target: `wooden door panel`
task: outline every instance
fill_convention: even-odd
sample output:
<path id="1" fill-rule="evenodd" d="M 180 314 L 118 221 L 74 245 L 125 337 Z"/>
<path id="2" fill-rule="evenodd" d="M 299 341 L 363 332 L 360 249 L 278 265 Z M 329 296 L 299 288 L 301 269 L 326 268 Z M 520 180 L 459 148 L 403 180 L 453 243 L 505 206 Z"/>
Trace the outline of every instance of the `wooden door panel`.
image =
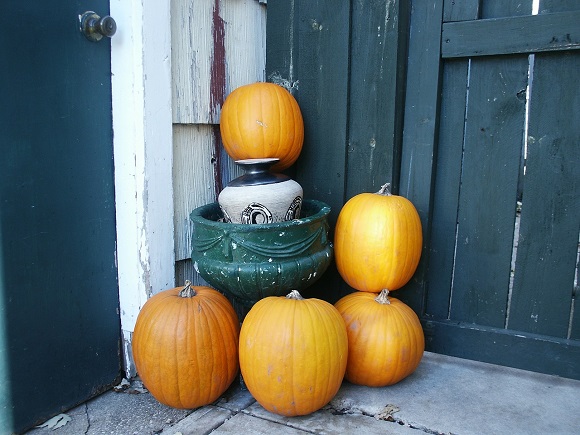
<path id="1" fill-rule="evenodd" d="M 580 126 L 577 121 L 579 113 L 578 104 L 580 96 L 577 92 L 570 92 L 570 84 L 577 80 L 576 71 L 580 71 L 580 52 L 558 54 L 535 55 L 531 92 L 527 155 L 523 185 L 522 211 L 509 322 L 508 328 L 563 338 L 567 338 L 573 297 L 574 279 L 578 250 L 578 234 L 580 222 Z"/>
<path id="2" fill-rule="evenodd" d="M 458 209 L 461 170 L 447 170 L 447 166 L 454 168 L 462 168 L 464 125 L 467 96 L 467 82 L 469 63 L 466 59 L 448 61 L 443 67 L 442 76 L 441 106 L 438 155 L 435 168 L 434 195 L 438 199 L 432 206 L 430 245 L 428 249 L 430 261 L 426 279 L 429 284 L 437 281 L 437 285 L 430 285 L 426 296 L 425 313 L 436 318 L 447 319 L 449 315 L 456 244 L 457 214 L 449 211 Z"/>
<path id="3" fill-rule="evenodd" d="M 578 316 L 574 312 L 574 277 L 577 273 L 579 215 L 578 169 L 579 135 L 576 125 L 578 92 L 571 77 L 578 69 L 578 52 L 573 45 L 543 44 L 547 37 L 562 30 L 554 28 L 559 16 L 531 16 L 532 2 L 482 1 L 474 21 L 475 4 L 465 4 L 461 9 L 447 3 L 443 15 L 452 22 L 442 22 L 442 48 L 439 71 L 442 82 L 441 98 L 433 103 L 432 112 L 438 119 L 439 134 L 433 144 L 436 162 L 433 184 L 432 214 L 426 218 L 429 238 L 424 252 L 426 279 L 421 281 L 421 270 L 416 277 L 421 284 L 412 287 L 423 294 L 426 303 L 423 317 L 428 348 L 434 351 L 576 378 L 580 377 L 580 345 L 577 340 Z M 526 35 L 535 29 L 525 27 L 508 42 L 518 47 L 515 55 L 498 32 L 497 45 L 493 26 L 515 26 L 529 22 L 542 24 L 535 43 L 530 44 Z M 445 44 L 454 44 L 457 29 L 472 37 L 461 39 L 462 49 L 452 50 Z M 409 75 L 424 53 L 410 50 Z M 403 155 L 406 148 L 417 149 L 411 141 L 403 143 Z M 563 12 L 552 4 L 545 12 Z M 480 27 L 490 26 L 474 37 Z M 558 54 L 544 52 L 565 49 Z"/>
<path id="4" fill-rule="evenodd" d="M 579 3 L 574 0 L 540 0 L 539 15 L 532 15 L 534 0 L 443 0 L 413 1 L 407 10 L 397 1 L 350 2 L 350 10 L 327 8 L 332 2 L 320 0 L 307 9 L 304 1 L 268 1 L 267 74 L 283 71 L 300 83 L 296 93 L 307 123 L 305 151 L 298 162 L 297 174 L 311 196 L 331 203 L 334 218 L 348 197 L 373 188 L 383 170 L 399 178 L 392 183 L 415 204 L 423 223 L 424 247 L 419 267 L 410 282 L 395 294 L 422 316 L 428 350 L 580 379 L 580 329 L 577 276 L 578 223 L 578 141 L 578 85 L 568 76 L 577 72 Z M 334 301 L 338 293 L 351 291 L 330 267 L 323 280 L 321 297 Z M 378 38 L 384 17 L 386 28 L 398 21 L 396 41 Z M 543 147 L 531 144 L 526 135 L 549 138 Z M 393 91 L 402 76 L 405 80 L 404 92 Z M 406 61 L 396 53 L 402 48 L 408 52 Z M 339 33 L 331 44 L 327 38 L 334 31 Z M 536 85 L 528 88 L 537 67 Z M 538 265 L 540 256 L 550 260 Z M 384 66 L 392 73 L 382 76 Z"/>
<path id="5" fill-rule="evenodd" d="M 495 327 L 504 327 L 505 319 L 515 219 L 517 188 L 525 120 L 525 94 L 528 64 L 527 57 L 517 58 L 472 59 L 470 70 L 468 102 L 465 118 L 462 165 L 458 167 L 445 167 L 442 172 L 455 171 L 461 173 L 458 208 L 458 220 L 454 274 L 451 301 L 451 319 Z"/>
<path id="6" fill-rule="evenodd" d="M 0 42 L 2 101 L 0 108 L 0 132 L 3 156 L 0 160 L 0 284 L 2 336 L 2 402 L 6 405 L 0 412 L 0 433 L 19 432 L 91 397 L 114 384 L 121 374 L 119 305 L 117 279 L 111 107 L 110 43 L 106 38 L 98 43 L 90 42 L 79 31 L 79 15 L 86 11 L 83 2 L 34 2 L 7 2 L 0 17 L 3 30 Z M 102 16 L 108 12 L 108 0 L 90 3 Z"/>

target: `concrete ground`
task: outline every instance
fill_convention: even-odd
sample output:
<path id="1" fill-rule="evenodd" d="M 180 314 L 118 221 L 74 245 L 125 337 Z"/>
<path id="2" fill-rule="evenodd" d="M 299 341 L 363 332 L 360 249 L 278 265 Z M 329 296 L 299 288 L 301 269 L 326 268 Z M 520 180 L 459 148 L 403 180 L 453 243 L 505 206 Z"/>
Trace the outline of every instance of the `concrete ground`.
<path id="1" fill-rule="evenodd" d="M 580 381 L 572 380 L 429 353 L 425 353 L 423 360 L 416 372 L 396 385 L 382 388 L 372 388 L 357 386 L 345 382 L 335 397 L 326 407 L 308 416 L 287 418 L 270 413 L 260 406 L 247 391 L 240 388 L 237 383 L 216 402 L 193 411 L 176 410 L 160 404 L 135 380 L 126 388 L 119 392 L 112 390 L 66 413 L 65 425 L 57 429 L 37 428 L 26 433 L 32 435 L 160 434 L 164 435 L 215 434 L 270 434 L 399 434 L 403 435 L 438 434 L 580 434 Z"/>

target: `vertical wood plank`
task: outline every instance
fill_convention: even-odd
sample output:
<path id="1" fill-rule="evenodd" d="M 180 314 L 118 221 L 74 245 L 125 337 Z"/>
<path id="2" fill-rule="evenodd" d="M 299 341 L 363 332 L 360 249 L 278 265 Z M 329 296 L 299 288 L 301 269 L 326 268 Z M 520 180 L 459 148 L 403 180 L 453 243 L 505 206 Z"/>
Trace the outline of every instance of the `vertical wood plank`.
<path id="1" fill-rule="evenodd" d="M 344 199 L 344 185 L 346 154 L 349 60 L 350 34 L 350 8 L 348 2 L 331 3 L 326 1 L 314 1 L 302 0 L 298 9 L 298 43 L 299 55 L 296 69 L 299 86 L 296 96 L 302 110 L 305 126 L 305 136 L 303 149 L 295 167 L 297 180 L 303 187 L 305 197 L 323 201 L 331 207 L 329 222 L 333 228 Z"/>
<path id="2" fill-rule="evenodd" d="M 509 328 L 557 337 L 567 338 L 578 248 L 578 233 L 580 225 L 580 132 L 579 115 L 580 90 L 577 85 L 577 73 L 580 69 L 580 54 L 569 52 L 561 54 L 539 54 L 535 56 L 530 106 L 528 149 L 522 204 L 520 231 L 515 270 L 515 277 L 509 322 Z"/>
<path id="3" fill-rule="evenodd" d="M 481 0 L 480 14 L 482 19 L 527 15 L 531 15 L 532 11 L 532 6 L 533 0 Z"/>
<path id="4" fill-rule="evenodd" d="M 406 57 L 406 35 L 409 17 L 408 3 L 404 1 L 390 1 L 380 0 L 368 2 L 353 2 L 351 38 L 351 62 L 350 75 L 348 144 L 347 157 L 346 200 L 362 192 L 377 192 L 385 182 L 390 182 L 394 191 L 398 189 L 399 162 L 402 137 L 403 104 Z"/>
<path id="5" fill-rule="evenodd" d="M 435 157 L 437 152 L 439 94 L 441 77 L 440 64 L 441 28 L 443 8 L 443 0 L 413 2 L 410 25 L 409 56 L 406 91 L 405 113 L 399 194 L 411 200 L 417 209 L 422 222 L 424 250 L 416 274 L 409 284 L 397 292 L 397 296 L 406 302 L 417 312 L 424 313 L 424 297 L 426 273 L 429 253 L 426 248 L 430 242 L 430 214 L 432 195 L 432 181 Z"/>
<path id="6" fill-rule="evenodd" d="M 426 313 L 431 316 L 445 320 L 448 316 L 453 272 L 457 223 L 457 214 L 462 165 L 465 115 L 467 94 L 469 61 L 465 59 L 444 62 L 439 141 L 436 165 L 431 237 L 429 249 L 430 255 L 429 269 L 427 274 L 428 288 L 426 299 Z"/>
<path id="7" fill-rule="evenodd" d="M 448 317 L 453 272 L 461 169 L 463 153 L 465 114 L 468 89 L 468 77 L 469 59 L 450 60 L 443 63 L 442 81 L 440 125 L 434 182 L 434 194 L 429 251 L 430 260 L 427 275 L 428 288 L 426 294 L 426 314 L 431 317 L 444 319 Z M 479 11 L 479 0 L 460 2 L 446 0 L 444 8 L 444 21 L 476 20 Z"/>
<path id="8" fill-rule="evenodd" d="M 305 138 L 301 155 L 289 172 L 303 187 L 305 197 L 322 201 L 330 206 L 329 224 L 332 232 L 339 212 L 344 202 L 346 181 L 345 177 L 348 113 L 350 34 L 350 2 L 340 2 L 296 0 L 286 1 L 273 0 L 268 3 L 267 76 L 273 81 L 278 81 L 290 87 L 300 106 L 305 123 Z M 344 286 L 333 263 L 313 288 L 308 289 L 308 297 L 319 297 L 334 303 L 342 293 Z"/>
<path id="9" fill-rule="evenodd" d="M 580 3 L 576 0 L 540 0 L 539 9 L 538 14 L 550 13 L 559 12 L 576 11 L 580 10 Z"/>
<path id="10" fill-rule="evenodd" d="M 477 19 L 479 15 L 480 4 L 481 0 L 464 0 L 460 1 L 454 0 L 445 0 L 444 4 L 443 17 L 444 22 L 454 21 L 473 20 Z"/>
<path id="11" fill-rule="evenodd" d="M 293 85 L 300 85 L 296 81 L 296 70 L 295 65 L 299 56 L 298 47 L 298 32 L 297 28 L 298 20 L 298 4 L 299 0 L 271 0 L 268 9 L 268 18 L 266 28 L 267 35 L 266 52 L 266 75 L 269 81 L 276 81 L 280 84 L 286 83 L 286 86 L 295 97 L 297 92 Z"/>
<path id="12" fill-rule="evenodd" d="M 576 268 L 576 275 L 574 293 L 574 299 L 572 308 L 572 312 L 573 318 L 570 327 L 570 331 L 569 338 L 575 340 L 580 340 L 580 268 L 579 259 L 577 259 Z M 580 239 L 578 245 L 578 249 L 580 252 Z"/>
<path id="13" fill-rule="evenodd" d="M 329 219 L 332 229 L 343 204 L 348 198 L 364 191 L 376 190 L 385 182 L 398 183 L 398 155 L 402 133 L 402 107 L 404 91 L 404 66 L 406 62 L 406 31 L 408 24 L 408 2 L 380 0 L 369 2 L 342 2 L 338 10 L 333 2 L 277 1 L 269 2 L 268 13 L 267 77 L 290 86 L 301 107 L 305 122 L 305 144 L 300 157 L 291 172 L 303 186 L 305 194 L 328 203 L 332 210 Z M 351 290 L 342 281 L 332 266 L 317 284 L 318 288 L 326 288 L 325 299 L 334 300 Z"/>
<path id="14" fill-rule="evenodd" d="M 525 121 L 525 96 L 528 62 L 526 57 L 503 57 L 472 60 L 470 73 L 469 96 L 466 118 L 465 143 L 459 206 L 456 257 L 451 307 L 451 319 L 497 327 L 504 327 L 508 293 L 513 240 L 518 179 Z"/>
<path id="15" fill-rule="evenodd" d="M 222 0 L 171 0 L 172 32 L 173 118 L 173 123 L 194 124 L 219 123 L 219 116 L 223 97 L 239 86 L 252 82 L 265 80 L 265 57 L 266 7 L 255 0 L 242 0 L 233 2 Z"/>

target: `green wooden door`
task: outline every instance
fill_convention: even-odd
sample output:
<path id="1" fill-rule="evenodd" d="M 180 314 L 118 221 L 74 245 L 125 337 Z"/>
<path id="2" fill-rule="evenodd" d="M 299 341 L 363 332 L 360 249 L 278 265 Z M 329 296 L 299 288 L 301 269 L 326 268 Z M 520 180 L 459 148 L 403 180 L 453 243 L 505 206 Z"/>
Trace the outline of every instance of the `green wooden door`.
<path id="1" fill-rule="evenodd" d="M 576 83 L 580 64 L 580 4 L 574 0 L 468 0 L 464 1 L 438 0 L 347 2 L 307 1 L 268 1 L 268 76 L 298 82 L 295 94 L 305 113 L 306 131 L 304 152 L 295 169 L 297 178 L 305 187 L 305 194 L 330 203 L 335 217 L 345 200 L 362 191 L 376 191 L 381 182 L 392 181 L 396 191 L 414 201 L 423 220 L 425 245 L 421 263 L 412 281 L 396 294 L 412 306 L 421 317 L 430 351 L 580 379 L 580 322 L 578 298 L 578 252 L 580 217 L 580 89 Z M 332 270 L 318 292 L 331 301 L 350 290 Z"/>
<path id="2" fill-rule="evenodd" d="M 3 3 L 0 25 L 2 32 L 0 38 L 0 96 L 0 295 L 0 433 L 19 432 L 83 401 L 116 382 L 121 372 L 119 307 L 115 250 L 115 214 L 112 148 L 110 43 L 107 38 L 97 43 L 88 41 L 79 31 L 79 17 L 87 8 L 86 2 L 61 0 L 52 2 L 11 0 Z M 90 2 L 91 7 L 102 16 L 109 12 L 108 0 Z"/>

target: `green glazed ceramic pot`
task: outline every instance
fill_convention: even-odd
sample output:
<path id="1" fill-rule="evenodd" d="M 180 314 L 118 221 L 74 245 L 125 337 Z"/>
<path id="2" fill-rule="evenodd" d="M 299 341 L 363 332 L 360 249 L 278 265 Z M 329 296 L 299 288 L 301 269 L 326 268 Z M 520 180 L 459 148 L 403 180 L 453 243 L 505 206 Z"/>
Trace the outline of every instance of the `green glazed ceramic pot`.
<path id="1" fill-rule="evenodd" d="M 300 219 L 276 223 L 247 225 L 223 222 L 223 215 L 217 202 L 194 209 L 190 216 L 193 223 L 192 250 L 192 258 L 195 268 L 207 283 L 233 297 L 246 306 L 251 306 L 260 299 L 269 296 L 284 296 L 294 289 L 300 291 L 314 283 L 324 272 L 332 261 L 333 251 L 332 245 L 328 238 L 328 226 L 327 217 L 331 208 L 320 201 L 304 200 Z"/>

